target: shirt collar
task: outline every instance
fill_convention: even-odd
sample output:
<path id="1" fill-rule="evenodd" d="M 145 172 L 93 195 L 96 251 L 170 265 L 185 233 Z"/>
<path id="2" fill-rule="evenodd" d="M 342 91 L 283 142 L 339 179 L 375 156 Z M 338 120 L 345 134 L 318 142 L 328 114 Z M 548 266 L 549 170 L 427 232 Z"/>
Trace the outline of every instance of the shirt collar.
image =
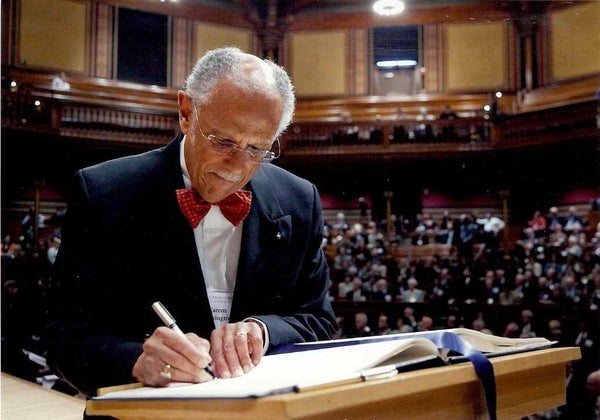
<path id="1" fill-rule="evenodd" d="M 190 189 L 192 188 L 191 181 L 188 170 L 186 165 L 184 153 L 184 145 L 186 140 L 186 136 L 184 135 L 182 140 L 180 143 L 180 165 L 184 182 L 185 187 L 186 189 Z"/>

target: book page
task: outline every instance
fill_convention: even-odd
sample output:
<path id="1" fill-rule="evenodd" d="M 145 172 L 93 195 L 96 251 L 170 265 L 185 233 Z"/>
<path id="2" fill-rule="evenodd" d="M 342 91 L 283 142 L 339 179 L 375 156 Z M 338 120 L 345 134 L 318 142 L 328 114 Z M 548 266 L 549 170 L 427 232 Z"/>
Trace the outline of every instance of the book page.
<path id="1" fill-rule="evenodd" d="M 484 353 L 489 353 L 502 352 L 508 350 L 522 351 L 530 349 L 548 347 L 554 343 L 545 338 L 540 337 L 524 338 L 514 338 L 502 337 L 483 333 L 479 331 L 465 328 L 457 328 L 448 330 L 456 334 Z"/>
<path id="2" fill-rule="evenodd" d="M 483 333 L 476 330 L 464 328 L 454 328 L 408 333 L 390 334 L 388 335 L 341 339 L 333 341 L 327 341 L 300 343 L 294 345 L 300 348 L 318 345 L 328 346 L 331 343 L 343 343 L 347 345 L 370 343 L 375 341 L 400 340 L 406 340 L 412 338 L 424 338 L 438 335 L 446 332 L 455 334 L 470 344 L 483 353 L 494 353 L 512 349 L 516 351 L 522 351 L 539 348 L 544 348 L 550 346 L 555 343 L 543 337 L 523 338 L 512 338 L 504 337 Z"/>
<path id="3" fill-rule="evenodd" d="M 340 378 L 345 378 L 354 374 L 359 381 L 361 377 L 361 371 L 377 366 L 408 362 L 412 359 L 421 360 L 425 356 L 438 356 L 438 350 L 434 344 L 424 339 L 409 339 L 367 343 L 350 347 L 344 346 L 265 356 L 259 365 L 242 377 L 226 379 L 216 379 L 202 384 L 176 384 L 163 388 L 145 387 L 109 393 L 94 399 L 153 399 L 176 398 L 234 398 L 257 397 L 292 391 L 296 385 L 317 380 L 321 382 L 335 382 Z"/>

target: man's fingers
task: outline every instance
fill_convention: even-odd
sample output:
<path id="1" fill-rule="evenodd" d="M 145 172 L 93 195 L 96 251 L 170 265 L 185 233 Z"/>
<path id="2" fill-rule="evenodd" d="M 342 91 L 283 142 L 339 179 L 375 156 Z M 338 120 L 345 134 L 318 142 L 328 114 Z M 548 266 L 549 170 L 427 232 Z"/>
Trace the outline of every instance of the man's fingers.
<path id="1" fill-rule="evenodd" d="M 258 325 L 257 328 L 252 330 L 248 335 L 249 345 L 249 349 L 251 357 L 251 361 L 254 366 L 258 365 L 261 361 L 263 350 L 263 336 L 261 328 Z"/>
<path id="2" fill-rule="evenodd" d="M 213 367 L 217 376 L 225 378 L 240 376 L 248 372 L 252 369 L 259 363 L 262 356 L 263 336 L 262 329 L 258 324 L 251 322 L 240 322 L 233 324 L 227 324 L 215 329 L 211 335 L 211 348 L 210 352 L 213 359 Z"/>
<path id="3" fill-rule="evenodd" d="M 234 342 L 238 358 L 238 362 L 242 369 L 244 373 L 248 373 L 254 366 L 250 356 L 252 352 L 251 344 L 249 334 L 245 329 L 241 329 L 235 333 L 234 338 Z"/>
<path id="4" fill-rule="evenodd" d="M 211 361 L 209 350 L 210 343 L 194 334 L 184 336 L 164 327 L 158 327 L 150 338 L 144 342 L 142 355 L 137 360 L 132 373 L 139 381 L 152 386 L 163 386 L 172 381 L 185 382 L 203 382 L 213 378 L 204 369 Z"/>

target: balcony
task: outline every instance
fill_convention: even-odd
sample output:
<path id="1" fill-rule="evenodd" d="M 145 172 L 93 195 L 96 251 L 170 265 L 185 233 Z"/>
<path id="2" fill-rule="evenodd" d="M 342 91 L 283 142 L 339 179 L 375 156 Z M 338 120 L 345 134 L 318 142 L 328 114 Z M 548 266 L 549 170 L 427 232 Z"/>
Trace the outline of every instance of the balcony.
<path id="1" fill-rule="evenodd" d="M 529 147 L 552 143 L 599 139 L 597 91 L 600 85 L 600 75 L 594 75 L 583 79 L 538 89 L 531 92 L 506 95 L 497 103 L 490 94 L 425 94 L 393 97 L 299 98 L 294 121 L 282 138 L 282 164 L 327 161 L 356 161 L 383 162 L 427 156 L 438 157 Z M 28 71 L 15 68 L 4 68 L 2 84 L 2 127 L 44 133 L 50 135 L 75 138 L 141 150 L 167 143 L 179 129 L 176 90 L 96 78 L 68 77 L 69 90 L 52 89 L 53 74 Z M 439 119 L 440 114 L 447 105 L 458 115 L 456 119 Z"/>

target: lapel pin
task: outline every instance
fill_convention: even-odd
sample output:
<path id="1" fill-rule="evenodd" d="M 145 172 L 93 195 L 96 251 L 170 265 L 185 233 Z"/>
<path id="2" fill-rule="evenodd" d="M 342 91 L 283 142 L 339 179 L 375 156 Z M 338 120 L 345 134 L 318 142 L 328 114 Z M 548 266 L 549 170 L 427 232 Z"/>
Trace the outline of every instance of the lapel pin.
<path id="1" fill-rule="evenodd" d="M 276 237 L 278 240 L 282 238 L 282 236 L 281 232 L 277 232 Z"/>

